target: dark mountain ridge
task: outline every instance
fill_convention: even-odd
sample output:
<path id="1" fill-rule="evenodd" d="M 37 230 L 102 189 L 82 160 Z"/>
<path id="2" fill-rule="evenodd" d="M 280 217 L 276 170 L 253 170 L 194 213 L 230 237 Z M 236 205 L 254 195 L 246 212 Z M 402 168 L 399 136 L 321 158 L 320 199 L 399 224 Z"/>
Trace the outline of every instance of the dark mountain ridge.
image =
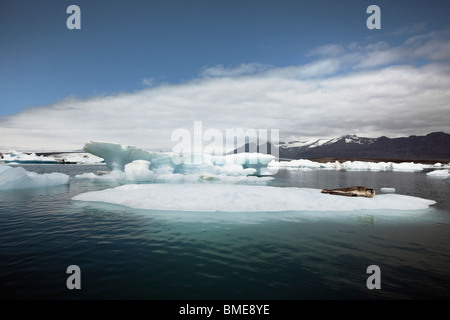
<path id="1" fill-rule="evenodd" d="M 450 134 L 442 132 L 434 132 L 423 136 L 418 136 L 412 135 L 408 137 L 394 138 L 389 138 L 384 136 L 377 138 L 370 138 L 358 137 L 354 135 L 347 135 L 328 140 L 303 141 L 281 143 L 278 148 L 280 159 L 319 159 L 323 158 L 336 159 L 340 159 L 377 160 L 381 161 L 385 160 L 412 161 L 423 160 L 450 161 Z M 252 145 L 247 144 L 233 151 L 235 152 L 246 152 L 253 151 L 266 153 L 265 150 L 269 153 L 275 146 L 270 144 L 265 148 L 256 148 Z"/>

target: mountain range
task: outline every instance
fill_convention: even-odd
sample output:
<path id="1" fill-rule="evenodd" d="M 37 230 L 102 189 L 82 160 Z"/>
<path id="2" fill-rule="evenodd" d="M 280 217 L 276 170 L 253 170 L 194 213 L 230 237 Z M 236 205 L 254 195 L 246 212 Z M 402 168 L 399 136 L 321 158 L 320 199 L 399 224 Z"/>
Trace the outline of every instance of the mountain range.
<path id="1" fill-rule="evenodd" d="M 389 138 L 385 136 L 374 138 L 359 137 L 355 135 L 345 135 L 337 138 L 329 139 L 301 140 L 285 142 L 281 142 L 278 146 L 279 158 L 287 160 L 301 159 L 352 160 L 362 160 L 416 161 L 420 160 L 429 161 L 450 161 L 450 134 L 442 132 L 434 132 L 423 136 L 417 136 L 413 135 L 408 137 L 394 138 Z M 246 144 L 246 145 L 234 150 L 233 153 L 255 151 L 255 145 Z M 278 147 L 268 144 L 266 153 L 270 153 L 272 148 Z M 263 148 L 257 147 L 256 152 L 262 152 Z"/>

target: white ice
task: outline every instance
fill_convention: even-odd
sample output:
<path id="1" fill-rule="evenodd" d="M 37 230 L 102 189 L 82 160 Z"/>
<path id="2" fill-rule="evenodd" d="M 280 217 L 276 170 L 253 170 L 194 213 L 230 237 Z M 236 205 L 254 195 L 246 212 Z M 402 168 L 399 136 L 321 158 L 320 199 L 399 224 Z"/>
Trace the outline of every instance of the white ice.
<path id="1" fill-rule="evenodd" d="M 418 172 L 430 168 L 437 168 L 440 164 L 431 165 L 409 162 L 400 163 L 386 162 L 354 161 L 321 163 L 303 159 L 288 161 L 276 161 L 272 155 L 253 153 L 244 153 L 219 156 L 204 154 L 189 154 L 179 155 L 167 152 L 152 152 L 136 147 L 107 142 L 89 142 L 84 147 L 84 151 L 104 159 L 107 166 L 113 171 L 108 177 L 91 174 L 86 174 L 76 177 L 80 178 L 103 179 L 120 179 L 129 181 L 190 182 L 205 180 L 213 180 L 233 182 L 232 176 L 236 182 L 244 177 L 249 180 L 254 180 L 252 176 L 272 176 L 279 168 L 307 171 L 311 170 L 386 171 Z M 136 160 L 148 160 L 149 166 L 141 171 L 137 171 L 133 174 L 123 174 L 126 165 Z M 143 178 L 139 177 L 139 172 L 143 174 Z"/>
<path id="2" fill-rule="evenodd" d="M 450 174 L 448 169 L 444 169 L 440 170 L 435 170 L 427 173 L 427 176 L 431 177 L 442 178 L 444 179 L 449 178 Z"/>
<path id="3" fill-rule="evenodd" d="M 125 165 L 125 167 L 124 171 L 127 177 L 127 179 L 137 181 L 154 181 L 156 177 L 154 173 L 150 170 L 149 171 L 150 162 L 145 160 L 136 160 L 131 163 Z"/>
<path id="4" fill-rule="evenodd" d="M 110 203 L 138 209 L 213 212 L 219 211 L 228 212 L 273 212 L 296 211 L 332 211 L 377 210 L 418 210 L 425 209 L 434 204 L 435 201 L 410 196 L 391 194 L 377 195 L 373 198 L 336 196 L 327 194 L 322 194 L 320 189 L 300 188 L 284 188 L 265 186 L 202 184 L 146 184 L 142 185 L 130 184 L 111 189 L 89 192 L 74 196 L 73 200 Z"/>
<path id="5" fill-rule="evenodd" d="M 343 163 L 343 169 L 351 171 L 359 170 L 364 171 L 391 171 L 395 168 L 393 168 L 393 163 L 380 162 L 378 163 L 374 162 L 352 161 L 348 161 Z"/>
<path id="6" fill-rule="evenodd" d="M 430 166 L 422 164 L 416 163 L 411 162 L 409 163 L 393 163 L 392 165 L 392 169 L 393 171 L 397 171 L 414 172 L 423 171 L 423 169 L 428 167 Z"/>
<path id="7" fill-rule="evenodd" d="M 56 161 L 64 163 L 90 164 L 99 164 L 105 161 L 101 158 L 91 154 L 82 152 L 75 152 L 73 153 L 62 153 L 56 154 L 52 156 Z"/>
<path id="8" fill-rule="evenodd" d="M 268 166 L 270 167 L 289 168 L 297 168 L 318 169 L 340 169 L 340 165 L 337 161 L 338 168 L 336 168 L 336 162 L 334 167 L 329 163 L 324 164 L 308 160 L 302 159 L 298 160 L 286 161 L 274 161 L 270 162 Z"/>
<path id="9" fill-rule="evenodd" d="M 337 161 L 333 162 L 322 163 L 301 159 L 299 160 L 283 161 L 273 161 L 268 164 L 269 168 L 277 168 L 300 169 L 314 169 L 337 170 L 342 170 L 353 171 L 357 170 L 362 171 L 391 171 L 414 172 L 418 172 L 434 166 L 410 162 L 399 163 L 387 162 L 353 161 L 347 161 L 341 163 Z"/>
<path id="10" fill-rule="evenodd" d="M 0 165 L 0 190 L 30 188 L 50 186 L 69 184 L 69 176 L 61 173 L 38 174 L 38 173 L 26 171 L 24 168 L 20 167 L 12 168 L 12 167 Z"/>
<path id="11" fill-rule="evenodd" d="M 252 153 L 244 153 L 219 156 L 204 154 L 184 154 L 180 155 L 166 152 L 156 152 L 146 151 L 141 148 L 106 142 L 89 142 L 84 147 L 84 151 L 98 156 L 104 159 L 106 164 L 111 169 L 111 175 L 99 176 L 92 174 L 84 174 L 75 177 L 77 178 L 122 180 L 126 181 L 188 182 L 211 180 L 234 183 L 239 183 L 246 179 L 250 182 L 261 181 L 267 181 L 268 179 L 258 179 L 254 176 L 273 175 L 265 168 L 275 158 L 271 155 Z"/>
<path id="12" fill-rule="evenodd" d="M 0 174 L 4 171 L 12 168 L 11 166 L 1 165 L 0 166 Z"/>
<path id="13" fill-rule="evenodd" d="M 98 164 L 103 162 L 103 159 L 94 155 L 87 153 L 76 152 L 64 153 L 56 153 L 52 155 L 48 155 L 46 156 L 42 155 L 38 156 L 34 153 L 28 153 L 11 150 L 7 153 L 3 154 L 3 158 L 1 160 L 7 163 L 67 163 L 90 164 Z"/>
<path id="14" fill-rule="evenodd" d="M 2 160 L 6 162 L 23 163 L 33 163 L 38 162 L 36 163 L 42 162 L 51 163 L 55 163 L 59 162 L 52 157 L 38 156 L 34 153 L 26 153 L 13 150 L 11 150 L 7 153 L 3 154 L 3 158 Z"/>

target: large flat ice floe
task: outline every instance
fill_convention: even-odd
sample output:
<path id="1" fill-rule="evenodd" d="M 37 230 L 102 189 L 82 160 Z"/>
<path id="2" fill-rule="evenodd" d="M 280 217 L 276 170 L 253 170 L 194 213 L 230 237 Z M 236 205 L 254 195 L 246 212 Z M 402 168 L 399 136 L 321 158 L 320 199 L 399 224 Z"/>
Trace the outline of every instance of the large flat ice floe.
<path id="1" fill-rule="evenodd" d="M 0 190 L 16 189 L 20 189 L 42 187 L 61 185 L 68 184 L 70 180 L 69 176 L 65 174 L 59 173 L 38 174 L 38 173 L 26 171 L 24 168 L 18 167 L 14 168 L 9 166 L 0 165 Z"/>
<path id="2" fill-rule="evenodd" d="M 285 188 L 266 186 L 232 185 L 205 184 L 144 184 L 138 185 L 132 184 L 104 190 L 84 193 L 73 197 L 73 200 L 110 203 L 138 209 L 207 212 L 273 212 L 296 211 L 343 211 L 366 210 L 423 210 L 436 203 L 435 201 L 409 196 L 393 194 L 377 195 L 371 198 L 348 197 L 322 194 L 320 189 L 300 188 Z"/>

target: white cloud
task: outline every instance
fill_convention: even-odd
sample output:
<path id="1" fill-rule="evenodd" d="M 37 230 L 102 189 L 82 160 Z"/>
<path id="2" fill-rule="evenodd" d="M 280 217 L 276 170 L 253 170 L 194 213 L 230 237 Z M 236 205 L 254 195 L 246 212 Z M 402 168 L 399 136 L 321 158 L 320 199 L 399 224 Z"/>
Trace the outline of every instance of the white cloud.
<path id="1" fill-rule="evenodd" d="M 344 53 L 345 52 L 345 48 L 341 45 L 337 44 L 330 44 L 326 45 L 323 45 L 313 49 L 305 55 L 311 57 L 317 56 L 324 57 L 335 57 Z"/>
<path id="2" fill-rule="evenodd" d="M 337 59 L 330 58 L 328 59 L 320 59 L 304 65 L 298 66 L 293 66 L 281 68 L 274 68 L 265 72 L 259 76 L 274 77 L 292 78 L 301 79 L 309 79 L 322 77 L 334 74 L 339 71 L 341 66 L 341 62 Z"/>
<path id="3" fill-rule="evenodd" d="M 421 32 L 425 29 L 426 25 L 426 22 L 422 21 L 414 24 L 408 25 L 398 28 L 392 32 L 388 33 L 390 35 L 397 36 L 401 35 L 417 33 Z"/>
<path id="4" fill-rule="evenodd" d="M 155 81 L 154 78 L 146 78 L 142 79 L 142 85 L 146 87 L 151 87 L 155 85 Z"/>
<path id="5" fill-rule="evenodd" d="M 326 138 L 346 134 L 355 134 L 374 137 L 383 135 L 396 136 L 415 134 L 424 134 L 434 131 L 450 131 L 450 66 L 442 54 L 450 45 L 449 37 L 439 33 L 431 33 L 420 38 L 412 39 L 399 46 L 393 47 L 386 43 L 380 43 L 369 45 L 353 44 L 340 51 L 336 48 L 328 50 L 318 49 L 316 53 L 325 52 L 329 57 L 320 56 L 309 64 L 282 68 L 269 67 L 257 63 L 245 64 L 229 69 L 219 66 L 204 69 L 199 78 L 177 85 L 160 85 L 131 93 L 81 100 L 69 98 L 49 106 L 30 108 L 15 115 L 0 118 L 0 146 L 22 149 L 80 149 L 86 141 L 95 140 L 111 141 L 149 148 L 169 148 L 175 144 L 170 141 L 172 132 L 179 127 L 193 131 L 194 120 L 203 120 L 203 132 L 212 127 L 223 131 L 234 128 L 253 129 L 279 129 L 281 141 L 293 136 Z M 425 59 L 426 63 L 416 67 L 413 59 Z"/>
<path id="6" fill-rule="evenodd" d="M 270 68 L 270 66 L 258 63 L 244 63 L 235 67 L 231 67 L 227 68 L 222 65 L 218 65 L 213 67 L 206 67 L 201 71 L 200 75 L 203 77 L 233 77 L 245 75 L 255 74 Z"/>

